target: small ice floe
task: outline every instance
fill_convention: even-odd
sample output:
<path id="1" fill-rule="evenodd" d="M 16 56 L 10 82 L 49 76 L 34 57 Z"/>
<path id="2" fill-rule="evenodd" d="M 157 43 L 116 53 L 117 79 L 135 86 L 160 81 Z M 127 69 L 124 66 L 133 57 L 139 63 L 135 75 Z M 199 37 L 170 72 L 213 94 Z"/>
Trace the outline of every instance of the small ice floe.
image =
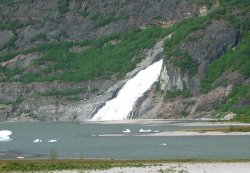
<path id="1" fill-rule="evenodd" d="M 141 133 L 149 133 L 153 130 L 149 129 L 147 130 L 141 129 L 138 131 Z"/>
<path id="2" fill-rule="evenodd" d="M 58 141 L 54 139 L 53 140 L 49 140 L 46 142 L 51 143 L 56 143 Z"/>
<path id="3" fill-rule="evenodd" d="M 32 142 L 35 143 L 41 143 L 43 141 L 40 139 L 36 139 Z"/>
<path id="4" fill-rule="evenodd" d="M 161 131 L 155 130 L 154 133 L 159 133 Z"/>
<path id="5" fill-rule="evenodd" d="M 130 129 L 126 129 L 122 132 L 125 133 L 130 133 L 132 131 Z"/>
<path id="6" fill-rule="evenodd" d="M 167 146 L 167 144 L 165 143 L 161 143 L 160 146 Z"/>
<path id="7" fill-rule="evenodd" d="M 5 142 L 13 140 L 10 138 L 10 135 L 12 135 L 12 132 L 8 130 L 0 130 L 0 142 Z"/>

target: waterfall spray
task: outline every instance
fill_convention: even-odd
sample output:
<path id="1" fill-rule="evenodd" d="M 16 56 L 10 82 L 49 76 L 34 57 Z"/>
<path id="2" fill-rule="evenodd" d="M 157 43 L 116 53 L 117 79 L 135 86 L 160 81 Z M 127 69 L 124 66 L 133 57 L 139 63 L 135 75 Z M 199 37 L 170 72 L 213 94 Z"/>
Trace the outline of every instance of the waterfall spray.
<path id="1" fill-rule="evenodd" d="M 164 60 L 160 60 L 147 67 L 146 69 L 142 70 L 136 75 L 125 83 L 125 84 L 121 89 L 118 94 L 114 99 L 107 101 L 103 107 L 96 113 L 92 119 L 93 121 L 112 120 L 122 120 L 127 119 L 129 114 L 132 110 L 136 102 L 145 92 L 149 90 L 152 85 L 158 78 L 159 77 L 163 61 Z"/>

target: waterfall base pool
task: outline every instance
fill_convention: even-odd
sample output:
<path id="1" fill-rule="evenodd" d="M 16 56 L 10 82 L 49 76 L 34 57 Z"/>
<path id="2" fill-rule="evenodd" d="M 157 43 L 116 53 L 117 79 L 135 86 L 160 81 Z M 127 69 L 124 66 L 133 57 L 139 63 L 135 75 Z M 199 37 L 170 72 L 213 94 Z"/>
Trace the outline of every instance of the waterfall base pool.
<path id="1" fill-rule="evenodd" d="M 190 121 L 134 121 L 130 123 L 115 124 L 103 123 L 66 123 L 58 122 L 52 123 L 44 122 L 45 123 L 36 122 L 0 123 L 0 130 L 8 130 L 12 132 L 11 141 L 4 142 L 0 142 L 0 159 L 14 159 L 17 157 L 23 157 L 27 159 L 44 158 L 49 158 L 51 150 L 57 153 L 59 158 L 99 158 L 122 159 L 250 159 L 250 136 L 246 135 L 240 136 L 189 136 L 150 136 L 154 134 L 167 131 L 179 131 L 191 129 L 195 129 L 215 127 L 220 127 L 223 125 L 204 122 Z"/>

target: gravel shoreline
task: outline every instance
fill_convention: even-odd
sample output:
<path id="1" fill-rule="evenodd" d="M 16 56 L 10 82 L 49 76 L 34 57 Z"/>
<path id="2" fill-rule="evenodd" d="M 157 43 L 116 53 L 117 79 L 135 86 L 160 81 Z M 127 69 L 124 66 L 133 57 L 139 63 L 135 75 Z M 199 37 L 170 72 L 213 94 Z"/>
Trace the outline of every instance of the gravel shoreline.
<path id="1" fill-rule="evenodd" d="M 250 162 L 228 163 L 221 163 L 217 162 L 215 163 L 165 163 L 154 166 L 149 165 L 144 167 L 126 167 L 120 168 L 120 167 L 108 169 L 109 170 L 92 170 L 88 171 L 78 170 L 53 171 L 53 173 L 80 173 L 84 172 L 89 173 L 159 173 L 163 172 L 170 173 L 219 173 L 234 173 L 238 172 L 241 173 L 245 173 L 249 171 L 250 169 Z"/>

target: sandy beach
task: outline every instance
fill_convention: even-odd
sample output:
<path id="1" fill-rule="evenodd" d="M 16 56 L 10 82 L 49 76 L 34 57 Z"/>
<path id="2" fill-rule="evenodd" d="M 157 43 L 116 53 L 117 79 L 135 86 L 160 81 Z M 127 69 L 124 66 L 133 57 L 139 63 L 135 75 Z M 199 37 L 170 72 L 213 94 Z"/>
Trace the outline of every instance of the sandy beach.
<path id="1" fill-rule="evenodd" d="M 245 173 L 249 172 L 250 168 L 250 162 L 228 163 L 222 163 L 217 162 L 213 163 L 169 163 L 159 164 L 155 166 L 147 165 L 149 166 L 141 167 L 131 167 L 117 168 L 113 168 L 106 170 L 97 170 L 85 171 L 81 170 L 69 171 L 55 171 L 52 173 L 79 173 L 83 172 L 90 173 Z"/>

